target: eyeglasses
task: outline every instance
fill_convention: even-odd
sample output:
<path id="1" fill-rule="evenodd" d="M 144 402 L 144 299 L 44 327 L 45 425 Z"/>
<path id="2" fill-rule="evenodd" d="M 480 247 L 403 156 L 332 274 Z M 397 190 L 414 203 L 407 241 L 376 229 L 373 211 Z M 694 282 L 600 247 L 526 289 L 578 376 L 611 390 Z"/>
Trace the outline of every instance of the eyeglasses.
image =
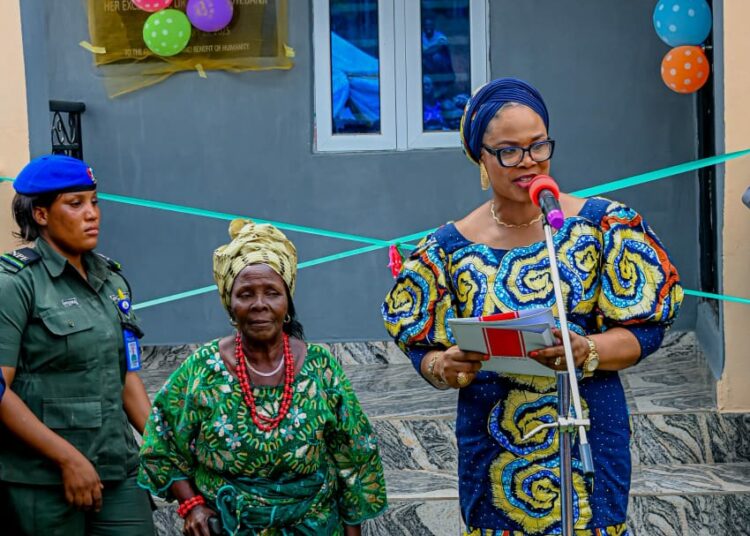
<path id="1" fill-rule="evenodd" d="M 483 144 L 483 148 L 489 153 L 495 156 L 502 167 L 514 167 L 519 165 L 523 160 L 527 151 L 532 160 L 538 163 L 549 160 L 553 155 L 555 143 L 554 139 L 548 139 L 533 143 L 526 147 L 512 146 L 494 149 Z"/>

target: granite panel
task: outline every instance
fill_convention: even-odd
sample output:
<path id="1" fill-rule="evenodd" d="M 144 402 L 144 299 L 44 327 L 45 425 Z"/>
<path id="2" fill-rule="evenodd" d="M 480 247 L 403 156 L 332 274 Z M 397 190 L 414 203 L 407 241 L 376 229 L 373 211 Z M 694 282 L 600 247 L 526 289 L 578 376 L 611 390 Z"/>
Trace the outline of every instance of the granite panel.
<path id="1" fill-rule="evenodd" d="M 389 500 L 458 499 L 458 478 L 455 472 L 428 471 L 422 470 L 386 470 L 385 474 L 387 491 Z"/>
<path id="2" fill-rule="evenodd" d="M 457 449 L 455 437 L 455 425 L 453 421 L 437 419 L 417 419 L 413 420 L 391 419 L 373 421 L 373 426 L 377 434 L 383 463 L 385 469 L 402 469 L 455 472 L 457 467 Z"/>
<path id="3" fill-rule="evenodd" d="M 642 465 L 634 467 L 632 476 L 631 495 L 690 495 L 721 494 L 750 494 L 750 463 L 733 463 L 731 464 L 682 464 L 660 465 Z"/>
<path id="4" fill-rule="evenodd" d="M 457 500 L 438 500 L 434 501 L 392 501 L 388 510 L 383 516 L 363 523 L 362 532 L 363 536 L 459 536 L 461 532 L 461 523 L 459 509 Z"/>
<path id="5" fill-rule="evenodd" d="M 346 365 L 397 364 L 412 364 L 409 359 L 398 347 L 393 341 L 376 341 L 374 342 L 334 343 L 321 345 L 327 347 L 340 363 Z"/>
<path id="6" fill-rule="evenodd" d="M 709 431 L 707 422 L 716 414 L 702 413 L 655 414 L 634 414 L 631 418 L 632 428 L 631 451 L 634 463 L 645 464 L 692 463 L 713 463 L 713 453 L 709 438 Z"/>
<path id="7" fill-rule="evenodd" d="M 629 510 L 628 525 L 635 536 L 702 536 L 737 535 L 746 536 L 750 535 L 750 494 L 736 495 L 717 494 L 719 495 L 703 495 L 637 496 L 632 498 Z"/>
<path id="8" fill-rule="evenodd" d="M 633 412 L 644 413 L 653 413 L 686 412 L 715 409 L 716 405 L 715 400 L 715 383 L 693 333 L 675 333 L 670 336 L 659 350 L 636 365 L 622 372 L 621 376 L 630 408 Z"/>
<path id="9" fill-rule="evenodd" d="M 364 410 L 371 419 L 414 417 L 438 417 L 455 418 L 457 394 L 455 390 L 441 391 L 428 384 L 413 368 L 409 363 L 400 365 L 377 365 L 345 367 L 345 370 L 360 401 Z"/>
<path id="10" fill-rule="evenodd" d="M 718 463 L 750 462 L 750 414 L 720 414 L 714 411 L 706 418 L 708 439 L 714 461 Z"/>

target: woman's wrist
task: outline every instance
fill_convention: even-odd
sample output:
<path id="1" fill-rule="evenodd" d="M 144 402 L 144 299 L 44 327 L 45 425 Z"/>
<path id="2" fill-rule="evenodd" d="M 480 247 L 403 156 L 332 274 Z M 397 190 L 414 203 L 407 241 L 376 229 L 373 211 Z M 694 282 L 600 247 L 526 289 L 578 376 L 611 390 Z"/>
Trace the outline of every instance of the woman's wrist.
<path id="1" fill-rule="evenodd" d="M 177 514 L 184 519 L 189 513 L 193 509 L 200 505 L 205 505 L 206 503 L 204 497 L 201 495 L 194 495 L 194 496 L 180 502 L 177 510 Z"/>
<path id="2" fill-rule="evenodd" d="M 425 359 L 427 363 L 425 370 L 424 369 L 425 376 L 430 383 L 438 389 L 445 390 L 450 387 L 444 379 L 442 375 L 442 366 L 438 367 L 438 365 L 442 365 L 444 355 L 444 351 L 433 351 L 426 354 Z"/>

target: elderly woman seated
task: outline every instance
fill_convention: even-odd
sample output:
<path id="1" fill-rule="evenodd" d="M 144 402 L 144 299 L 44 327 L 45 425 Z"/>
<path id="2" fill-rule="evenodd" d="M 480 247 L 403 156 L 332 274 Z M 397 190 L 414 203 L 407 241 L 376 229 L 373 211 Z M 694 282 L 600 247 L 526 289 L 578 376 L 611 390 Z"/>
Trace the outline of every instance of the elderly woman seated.
<path id="1" fill-rule="evenodd" d="M 377 516 L 387 507 L 382 466 L 374 433 L 339 363 L 322 347 L 304 342 L 302 326 L 297 319 L 293 302 L 297 265 L 296 249 L 284 234 L 271 225 L 258 225 L 246 220 L 234 220 L 230 226 L 232 241 L 214 252 L 214 274 L 221 298 L 237 333 L 206 343 L 180 365 L 156 396 L 144 437 L 139 483 L 158 496 L 171 495 L 181 503 L 177 511 L 185 520 L 184 533 L 203 536 L 218 530 L 217 519 L 225 533 L 244 535 L 359 535 L 361 522 Z"/>

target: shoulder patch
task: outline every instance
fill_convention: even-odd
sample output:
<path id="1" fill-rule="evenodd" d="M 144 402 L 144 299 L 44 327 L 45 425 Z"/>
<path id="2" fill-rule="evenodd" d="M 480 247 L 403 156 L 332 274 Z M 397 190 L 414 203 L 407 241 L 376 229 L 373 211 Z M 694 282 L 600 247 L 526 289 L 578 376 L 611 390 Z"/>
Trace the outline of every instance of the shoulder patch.
<path id="1" fill-rule="evenodd" d="M 118 262 L 102 254 L 97 252 L 96 254 L 107 263 L 111 270 L 118 272 L 122 270 L 122 265 Z"/>
<path id="2" fill-rule="evenodd" d="M 21 248 L 16 250 L 0 255 L 0 266 L 10 273 L 15 273 L 21 270 L 27 266 L 36 262 L 42 257 L 33 248 Z"/>

